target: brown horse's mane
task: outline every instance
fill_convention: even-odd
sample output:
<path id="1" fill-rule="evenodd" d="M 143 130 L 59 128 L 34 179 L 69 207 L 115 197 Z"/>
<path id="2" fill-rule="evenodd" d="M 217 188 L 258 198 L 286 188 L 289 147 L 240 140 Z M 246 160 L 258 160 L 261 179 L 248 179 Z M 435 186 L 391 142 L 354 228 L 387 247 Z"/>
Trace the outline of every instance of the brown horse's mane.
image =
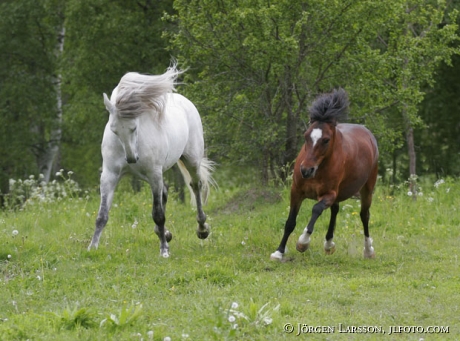
<path id="1" fill-rule="evenodd" d="M 348 116 L 348 111 L 349 103 L 348 96 L 345 90 L 341 88 L 335 89 L 332 92 L 323 94 L 317 97 L 309 108 L 310 121 L 311 123 L 316 122 L 335 123 L 338 121 L 342 122 L 347 120 Z"/>

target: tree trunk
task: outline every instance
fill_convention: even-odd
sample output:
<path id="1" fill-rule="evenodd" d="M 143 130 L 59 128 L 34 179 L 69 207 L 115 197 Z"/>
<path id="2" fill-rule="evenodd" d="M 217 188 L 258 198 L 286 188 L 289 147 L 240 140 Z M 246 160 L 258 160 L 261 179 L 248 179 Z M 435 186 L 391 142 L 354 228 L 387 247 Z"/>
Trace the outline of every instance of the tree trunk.
<path id="1" fill-rule="evenodd" d="M 44 141 L 43 145 L 36 154 L 37 164 L 40 174 L 43 174 L 45 183 L 50 181 L 52 170 L 58 156 L 62 133 L 62 104 L 61 81 L 61 74 L 54 75 L 52 81 L 55 87 L 56 99 L 56 112 L 50 132 L 50 136 L 48 141 Z M 58 35 L 56 50 L 57 58 L 62 54 L 64 46 L 65 28 L 63 25 Z"/>
<path id="2" fill-rule="evenodd" d="M 281 176 L 281 180 L 284 184 L 292 168 L 293 162 L 297 155 L 298 151 L 297 141 L 298 143 L 297 129 L 298 121 L 297 116 L 293 109 L 293 85 L 291 79 L 290 69 L 287 67 L 286 73 L 285 84 L 283 84 L 285 88 L 284 91 L 284 95 L 285 109 L 287 113 L 286 122 L 286 137 L 285 150 L 284 155 L 283 162 L 280 174 Z"/>
<path id="3" fill-rule="evenodd" d="M 408 149 L 409 161 L 409 171 L 410 175 L 409 180 L 409 187 L 411 194 L 412 192 L 412 197 L 415 202 L 417 194 L 416 179 L 417 181 L 416 168 L 416 155 L 414 142 L 414 138 L 413 129 L 409 122 L 406 129 L 406 137 Z"/>

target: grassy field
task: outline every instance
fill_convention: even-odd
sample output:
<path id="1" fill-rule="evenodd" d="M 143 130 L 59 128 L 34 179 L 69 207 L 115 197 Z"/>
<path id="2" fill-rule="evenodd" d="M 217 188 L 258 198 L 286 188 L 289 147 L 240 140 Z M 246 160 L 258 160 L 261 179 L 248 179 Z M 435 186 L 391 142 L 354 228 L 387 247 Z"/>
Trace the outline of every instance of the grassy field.
<path id="1" fill-rule="evenodd" d="M 269 257 L 278 245 L 289 210 L 288 189 L 258 188 L 224 180 L 231 175 L 216 173 L 221 188 L 213 191 L 206 209 L 213 233 L 203 242 L 195 236 L 195 213 L 190 205 L 180 205 L 172 192 L 167 209 L 167 225 L 173 234 L 170 259 L 159 258 L 159 242 L 153 231 L 150 196 L 146 185 L 138 195 L 131 192 L 127 182 L 122 183 L 116 195 L 109 222 L 103 233 L 99 250 L 86 251 L 92 235 L 99 201 L 96 191 L 86 198 L 30 206 L 22 211 L 0 213 L 0 340 L 299 340 L 460 340 L 460 272 L 458 259 L 460 239 L 460 181 L 446 179 L 444 183 L 421 182 L 422 194 L 415 203 L 408 195 L 405 185 L 392 189 L 381 184 L 377 187 L 371 212 L 370 230 L 376 252 L 374 261 L 362 258 L 363 239 L 358 200 L 351 199 L 341 205 L 335 237 L 337 252 L 329 257 L 323 253 L 323 243 L 329 216 L 328 211 L 318 220 L 310 249 L 304 255 L 295 251 L 295 243 L 308 220 L 313 201 L 306 201 L 298 218 L 298 225 L 288 244 L 287 262 L 271 262 Z"/>

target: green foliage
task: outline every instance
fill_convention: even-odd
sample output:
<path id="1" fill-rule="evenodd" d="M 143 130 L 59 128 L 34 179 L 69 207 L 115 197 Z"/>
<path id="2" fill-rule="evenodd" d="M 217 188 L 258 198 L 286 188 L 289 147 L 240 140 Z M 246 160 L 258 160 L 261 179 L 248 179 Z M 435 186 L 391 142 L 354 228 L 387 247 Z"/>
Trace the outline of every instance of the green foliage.
<path id="1" fill-rule="evenodd" d="M 275 173 L 293 161 L 302 140 L 300 136 L 307 120 L 307 106 L 316 94 L 340 85 L 348 90 L 352 101 L 351 121 L 367 124 L 377 135 L 384 157 L 401 145 L 406 128 L 423 124 L 418 112 L 418 106 L 423 98 L 424 85 L 433 85 L 433 74 L 441 61 L 449 62 L 452 55 L 459 51 L 451 45 L 458 39 L 456 21 L 457 11 L 449 9 L 444 1 L 434 2 L 418 0 L 409 4 L 402 0 L 389 3 L 378 1 L 279 1 L 272 3 L 257 0 L 212 2 L 203 1 L 176 1 L 174 5 L 178 15 L 167 18 L 176 19 L 180 30 L 169 35 L 171 43 L 181 52 L 180 62 L 194 67 L 188 75 L 190 85 L 184 91 L 194 98 L 204 116 L 213 155 L 241 162 L 253 162 L 265 170 L 264 181 L 268 179 L 268 172 Z M 287 173 L 280 171 L 282 181 Z"/>
<path id="2" fill-rule="evenodd" d="M 420 151 L 418 154 L 418 168 L 423 170 L 423 173 L 434 174 L 438 177 L 442 177 L 448 175 L 456 175 L 460 174 L 460 159 L 458 155 L 460 143 L 460 128 L 456 115 L 457 109 L 460 105 L 458 93 L 460 92 L 459 84 L 457 80 L 460 75 L 459 70 L 460 56 L 455 56 L 452 61 L 453 65 L 443 64 L 436 74 L 436 82 L 432 91 L 428 91 L 421 107 L 420 113 L 426 126 L 421 128 L 416 131 L 416 143 Z"/>
<path id="3" fill-rule="evenodd" d="M 75 329 L 81 327 L 86 329 L 91 328 L 95 326 L 95 316 L 90 309 L 84 308 L 79 308 L 77 304 L 74 308 L 67 307 L 60 313 L 49 313 L 56 321 L 59 330 L 61 328 L 69 330 Z"/>
<path id="4" fill-rule="evenodd" d="M 1 1 L 0 8 L 0 64 L 0 144 L 0 191 L 5 193 L 8 187 L 8 177 L 22 177 L 28 174 L 38 174 L 35 156 L 46 144 L 53 126 L 56 113 L 56 97 L 53 76 L 57 66 L 56 46 L 57 28 L 59 20 L 59 1 L 45 0 L 34 1 L 25 0 L 21 1 Z"/>
<path id="5" fill-rule="evenodd" d="M 142 314 L 142 304 L 139 303 L 134 306 L 126 307 L 121 308 L 118 315 L 112 314 L 108 315 L 106 318 L 101 321 L 100 325 L 101 327 L 106 326 L 109 328 L 123 328 L 132 325 Z"/>

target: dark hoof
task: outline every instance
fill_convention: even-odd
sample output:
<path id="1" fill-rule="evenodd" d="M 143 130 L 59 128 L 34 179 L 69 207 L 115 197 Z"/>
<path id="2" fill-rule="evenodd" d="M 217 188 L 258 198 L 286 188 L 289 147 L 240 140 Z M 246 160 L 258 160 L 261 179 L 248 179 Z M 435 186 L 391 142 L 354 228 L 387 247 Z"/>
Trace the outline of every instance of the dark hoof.
<path id="1" fill-rule="evenodd" d="M 197 235 L 199 239 L 206 239 L 208 237 L 209 233 L 208 231 L 204 231 L 204 232 L 197 231 Z"/>
<path id="2" fill-rule="evenodd" d="M 296 245 L 296 250 L 303 253 L 304 252 L 308 249 L 310 244 L 309 243 L 305 244 L 303 244 L 299 242 L 297 242 Z"/>
<path id="3" fill-rule="evenodd" d="M 201 230 L 200 227 L 198 228 L 196 232 L 199 239 L 206 239 L 209 235 L 210 230 L 209 225 L 205 223 L 204 226 L 204 230 Z"/>
<path id="4" fill-rule="evenodd" d="M 330 255 L 335 254 L 333 253 L 337 250 L 336 249 L 335 245 L 333 246 L 329 249 L 325 249 L 325 253 L 326 255 Z"/>
<path id="5" fill-rule="evenodd" d="M 168 230 L 166 230 L 165 233 L 165 237 L 167 242 L 169 243 L 172 239 L 172 233 Z"/>

